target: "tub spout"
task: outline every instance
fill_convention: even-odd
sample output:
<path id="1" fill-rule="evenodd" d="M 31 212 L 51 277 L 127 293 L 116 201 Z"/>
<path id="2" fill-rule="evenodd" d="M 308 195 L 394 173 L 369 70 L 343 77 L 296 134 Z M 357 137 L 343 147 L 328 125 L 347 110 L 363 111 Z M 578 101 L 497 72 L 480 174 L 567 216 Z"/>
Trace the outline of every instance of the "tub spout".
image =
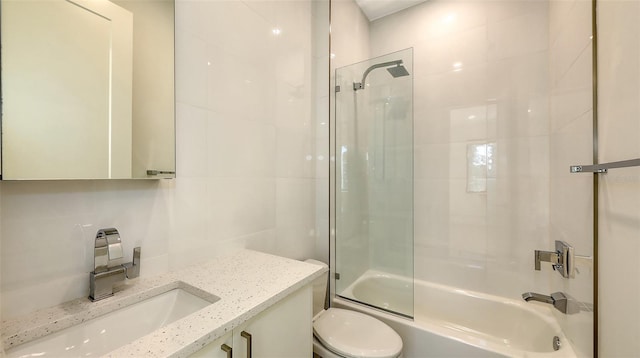
<path id="1" fill-rule="evenodd" d="M 563 313 L 568 314 L 568 300 L 565 294 L 561 292 L 557 292 L 553 293 L 549 296 L 536 293 L 532 292 L 526 292 L 522 294 L 523 299 L 528 302 L 531 301 L 536 301 L 551 304 L 557 309 Z"/>
<path id="2" fill-rule="evenodd" d="M 526 292 L 522 294 L 523 299 L 528 302 L 529 301 L 535 301 L 553 304 L 553 300 L 551 296 L 544 295 L 532 292 Z"/>

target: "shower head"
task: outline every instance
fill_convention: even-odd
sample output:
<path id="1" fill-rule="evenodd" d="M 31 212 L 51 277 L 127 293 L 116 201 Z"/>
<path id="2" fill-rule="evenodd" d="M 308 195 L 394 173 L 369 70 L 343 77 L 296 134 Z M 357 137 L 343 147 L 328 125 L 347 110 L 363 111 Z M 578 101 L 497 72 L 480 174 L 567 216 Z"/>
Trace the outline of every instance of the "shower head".
<path id="1" fill-rule="evenodd" d="M 396 65 L 398 66 L 386 68 L 388 69 L 386 70 L 395 78 L 409 75 L 409 73 L 405 67 L 401 64 Z"/>
<path id="2" fill-rule="evenodd" d="M 395 78 L 409 75 L 409 73 L 403 65 L 403 60 L 394 60 L 396 61 L 391 61 L 372 65 L 364 71 L 363 77 L 361 82 L 354 82 L 353 87 L 354 91 L 364 89 L 364 85 L 366 78 L 371 71 L 378 68 L 388 67 L 387 69 L 391 75 Z M 395 66 L 391 68 L 390 66 Z"/>

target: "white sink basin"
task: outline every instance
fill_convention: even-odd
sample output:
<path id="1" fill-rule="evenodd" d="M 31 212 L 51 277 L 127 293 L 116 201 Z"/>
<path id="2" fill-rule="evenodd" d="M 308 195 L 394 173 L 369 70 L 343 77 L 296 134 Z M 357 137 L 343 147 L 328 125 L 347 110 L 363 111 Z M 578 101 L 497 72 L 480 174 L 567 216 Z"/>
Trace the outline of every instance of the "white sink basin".
<path id="1" fill-rule="evenodd" d="M 52 357 L 71 356 L 99 356 L 114 350 L 175 321 L 199 310 L 217 301 L 218 297 L 204 299 L 178 288 L 166 292 L 77 325 L 73 326 L 16 347 L 5 352 L 7 357 L 35 357 L 48 356 Z"/>

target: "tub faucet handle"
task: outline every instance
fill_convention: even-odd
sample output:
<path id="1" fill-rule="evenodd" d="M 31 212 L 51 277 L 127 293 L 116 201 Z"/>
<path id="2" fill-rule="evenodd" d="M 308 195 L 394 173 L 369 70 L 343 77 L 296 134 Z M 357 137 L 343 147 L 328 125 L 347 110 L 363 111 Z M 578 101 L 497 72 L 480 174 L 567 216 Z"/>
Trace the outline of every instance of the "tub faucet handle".
<path id="1" fill-rule="evenodd" d="M 540 271 L 541 269 L 541 262 L 551 262 L 554 270 L 558 264 L 558 256 L 557 252 L 545 251 L 539 250 L 535 250 L 534 252 L 535 266 L 535 270 Z"/>
<path id="2" fill-rule="evenodd" d="M 549 262 L 552 264 L 552 268 L 566 278 L 575 278 L 574 250 L 572 246 L 563 241 L 555 240 L 555 251 L 550 251 L 534 250 L 534 266 L 535 270 L 541 270 L 541 262 Z"/>

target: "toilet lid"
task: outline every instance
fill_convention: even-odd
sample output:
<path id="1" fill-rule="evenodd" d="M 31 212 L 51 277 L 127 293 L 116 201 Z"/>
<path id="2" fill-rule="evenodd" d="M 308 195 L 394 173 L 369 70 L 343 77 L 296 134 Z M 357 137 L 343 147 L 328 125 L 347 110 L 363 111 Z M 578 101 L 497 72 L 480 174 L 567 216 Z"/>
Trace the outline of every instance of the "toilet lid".
<path id="1" fill-rule="evenodd" d="M 402 340 L 396 332 L 380 320 L 358 312 L 335 308 L 329 308 L 314 321 L 313 326 L 314 334 L 326 348 L 342 356 L 353 358 L 396 358 L 402 350 Z"/>

